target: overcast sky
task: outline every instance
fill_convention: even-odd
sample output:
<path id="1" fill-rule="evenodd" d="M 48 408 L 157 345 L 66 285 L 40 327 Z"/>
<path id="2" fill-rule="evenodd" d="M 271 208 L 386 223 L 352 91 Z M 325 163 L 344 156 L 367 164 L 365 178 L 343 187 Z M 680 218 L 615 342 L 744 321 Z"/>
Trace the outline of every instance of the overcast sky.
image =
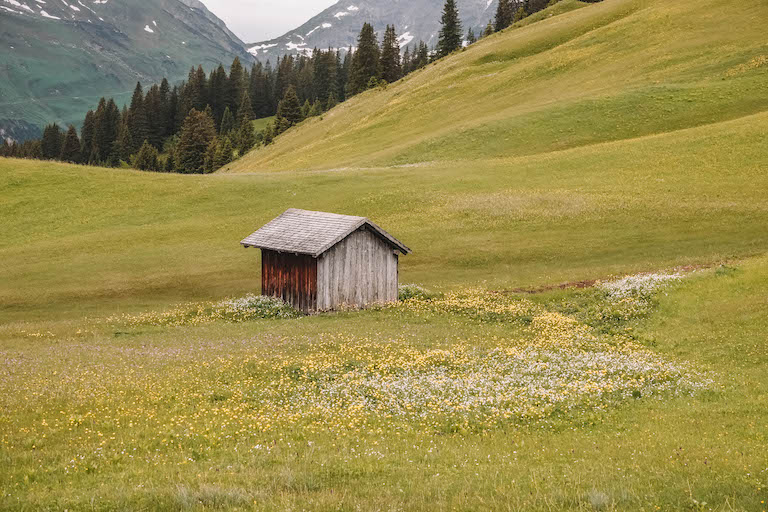
<path id="1" fill-rule="evenodd" d="M 202 0 L 205 5 L 214 13 L 226 22 L 230 29 L 246 43 L 252 43 L 277 37 L 298 26 L 331 5 L 335 4 L 338 0 Z"/>

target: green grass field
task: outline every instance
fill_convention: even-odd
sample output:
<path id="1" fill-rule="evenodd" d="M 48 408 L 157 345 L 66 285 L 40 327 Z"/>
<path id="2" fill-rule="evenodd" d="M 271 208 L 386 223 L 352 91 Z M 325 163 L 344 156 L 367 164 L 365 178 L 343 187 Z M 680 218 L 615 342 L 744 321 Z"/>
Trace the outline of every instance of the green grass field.
<path id="1" fill-rule="evenodd" d="M 738 510 L 768 511 L 768 343 L 768 198 L 768 62 L 762 27 L 768 8 L 762 3 L 613 0 L 587 5 L 565 0 L 537 20 L 491 37 L 384 90 L 370 91 L 305 123 L 214 175 L 183 176 L 0 159 L 0 262 L 0 510 Z M 422 284 L 439 296 L 365 311 L 240 322 L 194 314 L 226 298 L 259 292 L 259 254 L 239 247 L 238 241 L 289 206 L 369 216 L 415 251 L 401 260 L 401 282 Z M 525 293 L 519 290 L 641 273 L 658 272 L 614 285 Z M 644 289 L 644 279 L 657 278 L 667 283 Z"/>
<path id="2" fill-rule="evenodd" d="M 260 118 L 253 121 L 254 131 L 259 132 L 265 129 L 268 123 L 274 119 L 274 115 L 270 117 Z"/>

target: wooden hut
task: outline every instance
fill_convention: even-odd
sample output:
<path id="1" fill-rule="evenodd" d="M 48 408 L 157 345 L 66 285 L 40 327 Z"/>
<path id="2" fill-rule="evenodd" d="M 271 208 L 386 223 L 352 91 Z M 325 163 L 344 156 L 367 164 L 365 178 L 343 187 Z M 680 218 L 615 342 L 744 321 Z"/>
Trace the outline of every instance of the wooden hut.
<path id="1" fill-rule="evenodd" d="M 399 255 L 410 254 L 410 249 L 367 218 L 295 209 L 288 210 L 242 241 L 242 246 L 259 248 L 262 252 L 261 286 L 263 295 L 278 297 L 304 312 L 333 310 L 343 306 L 362 307 L 370 304 L 398 300 L 398 271 Z"/>

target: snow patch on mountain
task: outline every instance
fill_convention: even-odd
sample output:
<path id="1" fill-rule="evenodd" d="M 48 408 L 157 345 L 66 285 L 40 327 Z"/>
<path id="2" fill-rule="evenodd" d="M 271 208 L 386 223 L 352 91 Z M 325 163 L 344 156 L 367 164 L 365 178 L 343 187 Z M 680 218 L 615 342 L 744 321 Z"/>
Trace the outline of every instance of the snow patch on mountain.
<path id="1" fill-rule="evenodd" d="M 48 14 L 45 10 L 41 10 L 39 14 L 45 18 L 57 20 L 60 20 L 61 18 Z"/>

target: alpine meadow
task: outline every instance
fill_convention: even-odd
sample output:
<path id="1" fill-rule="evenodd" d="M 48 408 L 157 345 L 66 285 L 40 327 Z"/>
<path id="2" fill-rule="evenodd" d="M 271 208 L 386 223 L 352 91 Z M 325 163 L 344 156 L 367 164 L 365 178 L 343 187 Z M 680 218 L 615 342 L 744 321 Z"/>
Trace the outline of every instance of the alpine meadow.
<path id="1" fill-rule="evenodd" d="M 243 113 L 254 97 L 239 101 L 240 116 L 221 104 L 221 122 L 201 108 L 192 111 L 215 139 L 222 123 L 262 134 L 246 147 L 228 147 L 227 163 L 209 175 L 137 171 L 125 164 L 109 168 L 36 159 L 0 158 L 0 510 L 515 511 L 768 511 L 768 213 L 768 4 L 763 0 L 560 0 L 533 14 L 516 2 L 505 27 L 463 46 L 455 24 L 445 51 L 395 80 L 358 80 L 362 89 L 281 126 L 288 104 L 276 101 L 269 118 L 251 119 Z M 239 242 L 290 208 L 359 216 L 401 242 L 398 301 L 303 314 L 278 298 L 262 296 L 262 252 Z M 312 102 L 288 84 L 292 112 Z M 145 144 L 156 166 L 174 153 Z M 450 26 L 454 1 L 431 14 Z M 386 37 L 394 48 L 396 32 L 388 24 Z"/>

